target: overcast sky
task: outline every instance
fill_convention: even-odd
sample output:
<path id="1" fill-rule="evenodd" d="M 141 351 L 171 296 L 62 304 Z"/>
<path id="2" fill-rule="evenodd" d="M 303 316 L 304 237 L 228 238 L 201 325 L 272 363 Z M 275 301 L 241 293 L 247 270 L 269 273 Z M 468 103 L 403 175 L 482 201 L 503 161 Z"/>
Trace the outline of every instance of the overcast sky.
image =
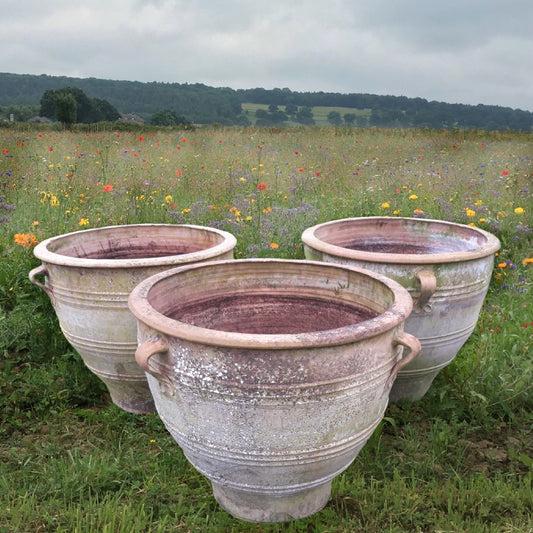
<path id="1" fill-rule="evenodd" d="M 294 91 L 317 91 L 349 93 L 365 93 L 417 97 L 452 103 L 491 104 L 533 111 L 533 0 L 319 0 L 131 0 L 87 0 L 83 2 L 68 0 L 0 0 L 0 72 L 91 77 L 120 80 L 201 83 L 216 87 L 247 88 L 288 88 Z"/>

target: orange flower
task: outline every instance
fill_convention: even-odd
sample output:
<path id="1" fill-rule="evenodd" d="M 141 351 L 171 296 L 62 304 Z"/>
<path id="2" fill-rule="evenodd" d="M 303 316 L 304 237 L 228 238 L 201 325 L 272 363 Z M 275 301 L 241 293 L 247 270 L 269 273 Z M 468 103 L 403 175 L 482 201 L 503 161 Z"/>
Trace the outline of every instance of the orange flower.
<path id="1" fill-rule="evenodd" d="M 269 246 L 270 246 L 271 249 L 277 249 L 279 248 L 279 244 L 275 243 L 276 242 L 271 242 Z"/>
<path id="2" fill-rule="evenodd" d="M 20 233 L 14 235 L 14 240 L 15 244 L 27 247 L 35 246 L 37 243 L 37 239 L 35 235 L 30 233 L 26 234 L 20 234 Z"/>

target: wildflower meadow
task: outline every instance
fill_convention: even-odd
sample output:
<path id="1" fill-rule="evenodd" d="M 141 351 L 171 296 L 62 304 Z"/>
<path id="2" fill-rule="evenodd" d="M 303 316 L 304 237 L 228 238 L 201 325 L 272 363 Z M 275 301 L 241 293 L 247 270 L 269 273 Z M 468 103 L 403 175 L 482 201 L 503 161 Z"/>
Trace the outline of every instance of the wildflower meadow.
<path id="1" fill-rule="evenodd" d="M 370 129 L 331 127 L 266 128 L 209 127 L 183 130 L 148 127 L 134 131 L 92 130 L 64 131 L 40 125 L 16 129 L 0 128 L 0 387 L 1 409 L 0 532 L 266 531 L 271 532 L 533 531 L 533 134 L 505 132 Z M 335 479 L 331 499 L 324 510 L 311 517 L 286 524 L 254 525 L 234 519 L 216 504 L 207 480 L 191 467 L 156 415 L 126 414 L 111 403 L 106 390 L 63 337 L 48 296 L 28 280 L 29 271 L 40 264 L 33 254 L 34 245 L 46 238 L 83 229 L 137 223 L 197 224 L 227 230 L 237 237 L 236 258 L 261 257 L 303 259 L 302 231 L 312 225 L 334 219 L 374 215 L 431 218 L 475 226 L 496 234 L 502 246 L 494 258 L 494 275 L 475 330 L 452 364 L 440 373 L 426 396 L 418 403 L 390 405 L 382 422 L 349 469 Z"/>

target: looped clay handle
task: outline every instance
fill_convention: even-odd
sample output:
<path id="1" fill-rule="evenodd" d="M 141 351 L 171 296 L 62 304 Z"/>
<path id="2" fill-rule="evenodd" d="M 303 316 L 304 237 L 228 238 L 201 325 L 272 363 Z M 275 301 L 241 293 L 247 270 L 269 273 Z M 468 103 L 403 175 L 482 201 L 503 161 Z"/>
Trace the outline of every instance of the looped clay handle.
<path id="1" fill-rule="evenodd" d="M 141 343 L 137 348 L 135 354 L 135 359 L 137 363 L 143 370 L 151 375 L 161 382 L 172 387 L 172 383 L 169 377 L 158 372 L 151 368 L 149 364 L 151 357 L 158 353 L 166 353 L 169 351 L 169 347 L 167 343 L 164 339 L 158 338 Z"/>
<path id="2" fill-rule="evenodd" d="M 419 340 L 412 335 L 402 330 L 398 332 L 394 340 L 394 345 L 402 345 L 410 350 L 407 356 L 403 356 L 394 366 L 386 383 L 386 389 L 391 388 L 398 373 L 401 369 L 411 362 L 414 358 L 418 356 L 421 350 L 421 345 Z"/>
<path id="3" fill-rule="evenodd" d="M 420 286 L 420 293 L 418 298 L 415 303 L 418 310 L 424 310 L 424 307 L 428 304 L 429 300 L 434 293 L 436 289 L 437 281 L 433 270 L 427 268 L 418 270 L 415 274 L 416 278 L 419 280 Z"/>

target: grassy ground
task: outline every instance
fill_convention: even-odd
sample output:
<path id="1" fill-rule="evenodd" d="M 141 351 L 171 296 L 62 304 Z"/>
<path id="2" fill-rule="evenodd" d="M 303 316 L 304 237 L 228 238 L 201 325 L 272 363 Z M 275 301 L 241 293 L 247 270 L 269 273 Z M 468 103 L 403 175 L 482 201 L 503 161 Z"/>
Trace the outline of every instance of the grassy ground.
<path id="1" fill-rule="evenodd" d="M 0 130 L 0 250 L 0 358 L 0 532 L 133 532 L 137 531 L 392 532 L 414 531 L 533 532 L 533 436 L 532 393 L 533 316 L 531 304 L 533 136 L 521 134 L 310 128 L 293 128 L 277 131 L 250 128 L 204 129 L 183 132 L 151 129 L 141 133 L 55 131 L 42 129 Z M 47 237 L 90 227 L 141 222 L 173 222 L 203 224 L 224 228 L 237 236 L 236 257 L 266 256 L 302 259 L 301 231 L 312 224 L 339 217 L 378 215 L 429 217 L 476 225 L 495 233 L 502 242 L 489 292 L 474 333 L 450 366 L 440 373 L 427 395 L 418 403 L 389 406 L 384 419 L 352 465 L 334 481 L 331 498 L 324 510 L 311 517 L 286 524 L 254 525 L 233 518 L 216 504 L 208 481 L 192 468 L 155 414 L 142 416 L 125 413 L 110 402 L 107 391 L 64 340 L 48 297 L 27 280 L 29 270 L 40 263 L 32 256 L 33 244 Z"/>

